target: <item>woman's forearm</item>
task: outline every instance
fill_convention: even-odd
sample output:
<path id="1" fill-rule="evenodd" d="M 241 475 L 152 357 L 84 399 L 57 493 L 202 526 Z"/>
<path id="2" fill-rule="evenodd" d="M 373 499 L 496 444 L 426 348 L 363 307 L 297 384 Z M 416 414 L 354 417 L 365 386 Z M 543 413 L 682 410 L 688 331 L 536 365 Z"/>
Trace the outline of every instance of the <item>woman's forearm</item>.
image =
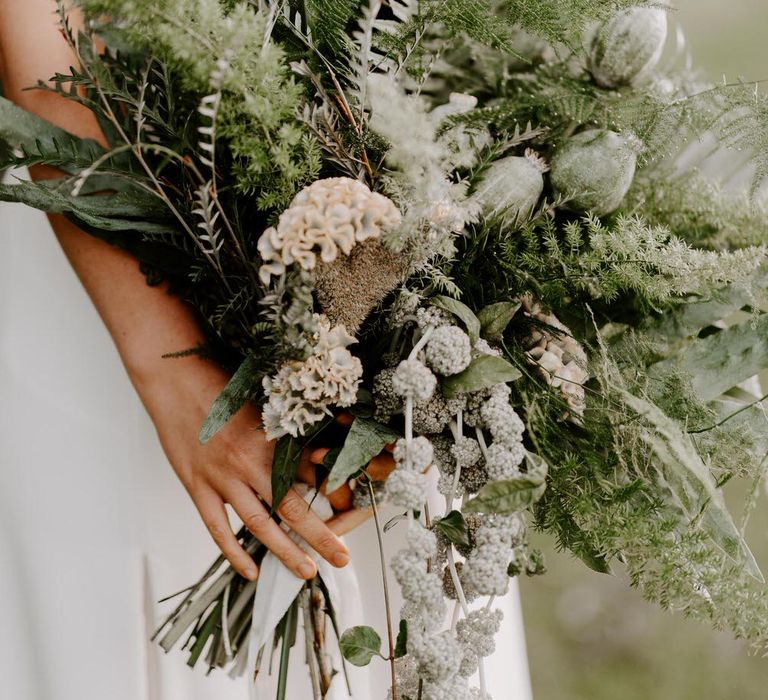
<path id="1" fill-rule="evenodd" d="M 156 376 L 169 373 L 183 375 L 192 363 L 208 364 L 196 357 L 174 360 L 162 359 L 163 354 L 196 346 L 203 336 L 193 312 L 182 300 L 166 293 L 165 288 L 148 286 L 133 256 L 83 232 L 61 215 L 50 215 L 51 224 L 64 251 L 110 332 L 131 378 L 151 412 L 153 400 L 150 389 Z M 50 0 L 4 0 L 0 5 L 0 44 L 4 69 L 2 79 L 6 97 L 28 110 L 79 136 L 105 142 L 94 114 L 80 104 L 48 92 L 25 89 L 57 71 L 65 72 L 72 63 L 71 49 L 56 27 L 55 4 Z M 59 174 L 51 168 L 40 166 L 32 168 L 32 176 L 37 179 L 53 177 Z M 46 50 L 34 52 L 28 51 L 29 37 L 37 37 Z M 208 369 L 215 384 L 221 379 L 221 371 L 212 366 Z M 39 19 L 47 17 L 50 24 L 46 27 Z"/>

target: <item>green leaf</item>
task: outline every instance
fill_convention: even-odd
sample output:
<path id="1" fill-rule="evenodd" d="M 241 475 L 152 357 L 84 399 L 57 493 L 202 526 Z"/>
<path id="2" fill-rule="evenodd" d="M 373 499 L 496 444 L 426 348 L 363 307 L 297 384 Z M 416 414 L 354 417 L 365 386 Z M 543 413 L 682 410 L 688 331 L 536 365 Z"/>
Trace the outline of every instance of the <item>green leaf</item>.
<path id="1" fill-rule="evenodd" d="M 478 318 L 470 308 L 458 300 L 445 296 L 437 296 L 431 299 L 432 304 L 452 314 L 462 321 L 465 325 L 468 333 L 473 344 L 476 342 L 480 335 L 481 324 Z"/>
<path id="2" fill-rule="evenodd" d="M 469 533 L 467 525 L 461 512 L 454 510 L 447 515 L 434 523 L 435 528 L 439 530 L 452 543 L 466 546 L 470 546 Z"/>
<path id="3" fill-rule="evenodd" d="M 360 6 L 355 0 L 305 0 L 304 5 L 306 23 L 315 39 L 331 48 L 333 54 L 343 54 L 348 48 L 349 41 L 347 30 L 347 25 Z"/>
<path id="4" fill-rule="evenodd" d="M 375 412 L 375 401 L 372 393 L 364 388 L 358 389 L 356 401 L 354 405 L 349 410 L 352 415 L 356 417 L 371 418 Z"/>
<path id="5" fill-rule="evenodd" d="M 465 370 L 458 374 L 444 379 L 442 384 L 443 392 L 446 398 L 453 398 L 460 394 L 492 387 L 497 384 L 515 381 L 522 376 L 521 372 L 505 359 L 492 355 L 481 354 L 475 358 Z"/>
<path id="6" fill-rule="evenodd" d="M 501 338 L 504 332 L 521 306 L 519 302 L 504 301 L 489 305 L 483 309 L 478 314 L 478 319 L 481 325 L 480 335 L 484 338 L 490 340 L 497 340 Z"/>
<path id="7" fill-rule="evenodd" d="M 648 429 L 641 434 L 641 438 L 650 448 L 656 457 L 653 464 L 692 524 L 700 523 L 712 540 L 730 557 L 744 566 L 752 576 L 760 581 L 764 580 L 756 561 L 746 542 L 733 521 L 711 472 L 701 459 L 689 435 L 683 433 L 675 421 L 668 417 L 655 405 L 624 390 L 618 390 L 624 403 L 647 422 Z"/>
<path id="8" fill-rule="evenodd" d="M 272 500 L 271 511 L 275 512 L 288 491 L 294 483 L 300 462 L 304 441 L 289 435 L 285 435 L 278 440 L 274 453 L 271 474 Z"/>
<path id="9" fill-rule="evenodd" d="M 339 487 L 358 470 L 366 465 L 374 457 L 379 454 L 386 445 L 398 439 L 400 435 L 390 428 L 371 418 L 356 418 L 352 425 L 344 443 L 343 447 L 336 460 L 328 479 L 327 492 L 330 493 Z"/>
<path id="10" fill-rule="evenodd" d="M 381 639 L 377 632 L 372 628 L 368 626 L 356 626 L 346 630 L 342 635 L 339 641 L 341 651 L 345 659 L 354 665 L 359 666 L 365 666 L 369 664 L 373 656 L 377 655 L 381 656 Z"/>
<path id="11" fill-rule="evenodd" d="M 754 326 L 751 321 L 732 326 L 716 333 L 693 341 L 674 358 L 657 363 L 650 368 L 650 377 L 657 378 L 672 372 L 680 372 L 690 377 L 693 390 L 702 401 L 709 401 L 717 398 L 730 388 L 768 367 L 768 315 L 763 315 Z"/>
<path id="12" fill-rule="evenodd" d="M 335 464 L 342 449 L 341 445 L 333 448 L 328 451 L 323 459 L 323 466 L 330 472 Z"/>
<path id="13" fill-rule="evenodd" d="M 80 138 L 21 108 L 5 98 L 0 97 L 0 139 L 13 147 L 28 153 L 49 152 L 64 152 L 71 155 L 72 160 L 79 160 L 83 163 L 91 163 L 104 153 L 102 146 L 93 140 Z M 70 172 L 77 172 L 80 168 L 68 168 L 59 164 L 61 168 Z"/>
<path id="14" fill-rule="evenodd" d="M 249 355 L 243 361 L 228 383 L 214 402 L 199 433 L 199 441 L 203 444 L 207 443 L 251 397 L 255 388 L 256 366 L 255 358 Z"/>
<path id="15" fill-rule="evenodd" d="M 674 342 L 681 339 L 694 336 L 700 331 L 729 316 L 736 311 L 754 302 L 748 289 L 740 285 L 731 285 L 718 292 L 715 297 L 704 299 L 688 299 L 675 309 L 666 311 L 657 319 L 644 328 L 645 332 L 657 338 L 661 338 L 668 342 Z M 755 283 L 758 287 L 765 288 L 768 284 L 768 270 L 764 270 L 756 276 Z"/>
<path id="16" fill-rule="evenodd" d="M 527 468 L 526 476 L 534 482 L 543 483 L 545 482 L 549 469 L 548 463 L 540 456 L 534 453 L 526 451 L 526 455 L 525 459 Z"/>
<path id="17" fill-rule="evenodd" d="M 464 505 L 463 509 L 465 513 L 481 513 L 512 514 L 528 508 L 541 498 L 546 488 L 545 483 L 538 478 L 531 478 L 527 476 L 523 476 L 513 479 L 494 482 L 485 485 L 476 496 Z"/>
<path id="18" fill-rule="evenodd" d="M 399 623 L 399 627 L 394 653 L 395 658 L 401 658 L 407 654 L 407 645 L 408 633 L 407 620 L 401 619 Z"/>
<path id="19" fill-rule="evenodd" d="M 278 626 L 280 629 L 280 635 L 282 639 L 276 692 L 276 700 L 286 700 L 286 693 L 289 665 L 289 661 L 291 650 L 295 643 L 298 624 L 298 600 L 294 600 Z M 279 639 L 276 635 L 275 640 Z"/>
<path id="20" fill-rule="evenodd" d="M 177 233 L 177 226 L 164 222 L 168 214 L 159 206 L 159 201 L 150 196 L 141 197 L 122 193 L 107 195 L 71 196 L 55 188 L 49 184 L 21 181 L 16 184 L 0 185 L 0 201 L 19 202 L 43 211 L 69 214 L 78 222 L 106 231 L 127 231 L 135 233 Z"/>

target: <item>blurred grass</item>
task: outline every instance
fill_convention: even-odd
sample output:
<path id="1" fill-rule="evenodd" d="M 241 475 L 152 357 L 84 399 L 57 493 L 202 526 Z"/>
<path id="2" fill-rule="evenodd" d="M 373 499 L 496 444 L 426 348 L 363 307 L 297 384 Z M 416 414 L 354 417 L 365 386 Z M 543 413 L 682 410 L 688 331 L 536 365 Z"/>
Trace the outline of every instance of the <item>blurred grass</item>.
<path id="1" fill-rule="evenodd" d="M 545 576 L 521 582 L 529 655 L 535 700 L 768 700 L 768 659 L 750 655 L 748 646 L 698 623 L 649 605 L 620 578 L 595 574 L 567 554 L 554 552 L 549 539 L 538 536 L 536 544 L 545 550 L 549 572 Z M 711 79 L 768 80 L 768 0 L 674 0 L 676 15 L 685 32 L 688 48 L 696 65 Z M 762 496 L 750 527 L 750 541 L 764 570 L 768 571 L 768 499 Z"/>

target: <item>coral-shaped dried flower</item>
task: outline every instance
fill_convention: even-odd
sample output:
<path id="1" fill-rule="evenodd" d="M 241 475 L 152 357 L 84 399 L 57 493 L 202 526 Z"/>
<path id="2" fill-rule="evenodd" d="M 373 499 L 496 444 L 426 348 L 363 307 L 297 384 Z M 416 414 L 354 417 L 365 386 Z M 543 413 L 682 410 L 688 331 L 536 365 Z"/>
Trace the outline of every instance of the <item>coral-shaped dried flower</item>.
<path id="1" fill-rule="evenodd" d="M 312 343 L 310 356 L 306 360 L 289 362 L 282 366 L 275 377 L 267 377 L 262 381 L 267 400 L 263 409 L 264 425 L 269 439 L 275 439 L 287 434 L 294 436 L 305 433 L 308 428 L 330 412 L 330 407 L 337 406 L 343 407 L 352 405 L 356 399 L 359 382 L 362 376 L 362 363 L 346 348 L 356 340 L 347 333 L 343 326 L 331 326 L 327 318 L 317 315 L 318 329 Z"/>
<path id="2" fill-rule="evenodd" d="M 305 270 L 315 270 L 318 258 L 327 264 L 336 259 L 340 251 L 348 256 L 355 245 L 369 239 L 378 239 L 385 229 L 396 226 L 401 220 L 400 213 L 392 201 L 380 194 L 372 192 L 364 183 L 348 178 L 329 178 L 316 181 L 298 193 L 287 210 L 280 215 L 277 226 L 267 229 L 259 239 L 258 248 L 264 262 L 260 270 L 260 277 L 266 285 L 273 275 L 283 275 L 287 267 L 295 263 Z"/>
<path id="3" fill-rule="evenodd" d="M 538 328 L 531 334 L 527 354 L 532 364 L 537 366 L 539 374 L 551 386 L 559 390 L 569 407 L 571 418 L 578 421 L 583 415 L 585 407 L 585 391 L 583 386 L 590 376 L 587 370 L 588 360 L 586 354 L 569 329 L 552 314 L 543 312 L 541 306 L 530 297 L 523 299 L 523 307 L 530 316 L 541 323 L 542 327 Z"/>

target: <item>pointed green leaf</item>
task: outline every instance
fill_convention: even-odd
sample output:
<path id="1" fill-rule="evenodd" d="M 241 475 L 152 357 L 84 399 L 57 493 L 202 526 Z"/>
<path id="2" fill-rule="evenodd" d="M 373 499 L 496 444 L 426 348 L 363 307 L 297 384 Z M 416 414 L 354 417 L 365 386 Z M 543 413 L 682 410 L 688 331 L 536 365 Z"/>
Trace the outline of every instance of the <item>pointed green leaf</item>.
<path id="1" fill-rule="evenodd" d="M 329 493 L 340 487 L 345 481 L 382 451 L 386 445 L 396 440 L 400 437 L 399 433 L 371 418 L 356 418 L 351 427 L 341 451 L 338 455 L 328 479 L 327 492 Z"/>
<path id="2" fill-rule="evenodd" d="M 252 396 L 256 386 L 257 367 L 254 357 L 249 355 L 243 361 L 228 383 L 216 399 L 213 404 L 199 434 L 199 441 L 203 444 L 207 443 Z"/>
<path id="3" fill-rule="evenodd" d="M 497 340 L 501 338 L 504 332 L 521 306 L 520 302 L 505 302 L 494 303 L 481 310 L 478 314 L 478 319 L 481 325 L 480 335 L 484 338 L 490 340 Z"/>
<path id="4" fill-rule="evenodd" d="M 445 398 L 453 398 L 460 394 L 492 387 L 497 384 L 515 381 L 522 376 L 521 372 L 506 360 L 493 355 L 481 354 L 472 360 L 471 364 L 461 373 L 444 379 L 442 385 Z"/>
<path id="5" fill-rule="evenodd" d="M 572 553 L 578 557 L 588 568 L 598 573 L 611 575 L 612 571 L 608 562 L 603 555 L 598 553 L 593 549 L 588 547 L 583 543 L 577 548 L 571 549 Z"/>
<path id="6" fill-rule="evenodd" d="M 168 218 L 158 199 L 122 193 L 107 195 L 71 196 L 49 184 L 23 181 L 13 184 L 0 185 L 0 201 L 19 202 L 46 212 L 64 213 L 87 225 L 103 230 L 112 231 L 127 231 L 139 233 L 176 233 L 178 228 L 163 221 Z"/>
<path id="7" fill-rule="evenodd" d="M 407 654 L 407 645 L 408 633 L 407 620 L 401 619 L 399 623 L 399 628 L 394 653 L 395 658 L 401 658 Z"/>
<path id="8" fill-rule="evenodd" d="M 359 666 L 365 666 L 369 664 L 373 656 L 377 655 L 381 656 L 381 639 L 377 632 L 372 628 L 368 626 L 358 626 L 347 629 L 342 635 L 340 641 L 340 648 L 344 658 L 354 665 Z"/>
<path id="9" fill-rule="evenodd" d="M 674 358 L 662 361 L 652 366 L 650 370 L 651 377 L 660 377 L 674 371 L 680 372 L 690 377 L 693 389 L 698 397 L 703 401 L 709 401 L 717 398 L 729 389 L 768 367 L 768 315 L 763 315 L 753 327 L 752 320 L 732 326 L 706 337 L 695 340 Z"/>
<path id="10" fill-rule="evenodd" d="M 273 457 L 271 476 L 272 500 L 271 511 L 276 511 L 288 491 L 294 483 L 300 462 L 304 441 L 293 437 L 289 435 L 285 435 L 278 440 Z"/>
<path id="11" fill-rule="evenodd" d="M 481 326 L 480 322 L 474 312 L 467 306 L 461 302 L 450 297 L 442 296 L 436 296 L 431 301 L 432 304 L 452 314 L 464 323 L 473 345 L 479 337 Z"/>
<path id="12" fill-rule="evenodd" d="M 82 160 L 83 163 L 91 163 L 104 153 L 102 146 L 94 140 L 82 139 L 19 107 L 7 99 L 0 97 L 0 139 L 12 147 L 31 153 L 39 152 L 41 149 L 47 152 L 64 151 Z M 78 168 L 62 168 L 70 172 L 77 172 Z"/>
<path id="13" fill-rule="evenodd" d="M 447 515 L 434 523 L 435 528 L 438 530 L 452 543 L 466 546 L 470 546 L 469 533 L 468 527 L 461 512 L 454 510 Z"/>
<path id="14" fill-rule="evenodd" d="M 755 302 L 746 286 L 733 284 L 720 290 L 711 297 L 704 299 L 687 299 L 676 308 L 665 312 L 657 319 L 649 324 L 644 330 L 648 334 L 672 343 L 681 339 L 694 336 L 700 331 L 727 317 L 744 306 L 750 305 Z M 763 268 L 755 274 L 754 283 L 757 288 L 765 288 L 768 284 L 768 268 Z"/>
<path id="15" fill-rule="evenodd" d="M 641 434 L 641 438 L 651 449 L 656 457 L 654 465 L 691 523 L 699 522 L 714 542 L 736 561 L 744 565 L 750 574 L 760 581 L 764 580 L 753 554 L 733 521 L 722 496 L 708 467 L 703 462 L 689 436 L 681 431 L 676 422 L 667 416 L 656 405 L 620 389 L 620 394 L 624 403 L 647 422 L 649 428 Z"/>
<path id="16" fill-rule="evenodd" d="M 547 486 L 539 480 L 524 476 L 513 479 L 494 482 L 485 485 L 476 496 L 464 505 L 463 509 L 464 513 L 512 514 L 528 508 L 541 498 Z"/>

